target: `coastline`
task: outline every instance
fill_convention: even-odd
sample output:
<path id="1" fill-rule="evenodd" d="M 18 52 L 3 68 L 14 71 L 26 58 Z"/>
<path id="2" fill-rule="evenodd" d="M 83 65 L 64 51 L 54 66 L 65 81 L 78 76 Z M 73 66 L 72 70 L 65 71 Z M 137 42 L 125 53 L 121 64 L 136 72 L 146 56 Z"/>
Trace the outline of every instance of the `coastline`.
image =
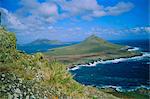
<path id="1" fill-rule="evenodd" d="M 109 85 L 105 85 L 101 86 L 99 88 L 99 86 L 95 88 L 104 89 L 108 90 L 108 89 L 119 92 L 132 92 L 142 89 L 146 90 L 150 90 L 150 87 L 146 86 L 143 85 L 134 87 L 129 89 L 125 89 L 120 86 L 114 86 Z"/>
<path id="2" fill-rule="evenodd" d="M 150 89 L 148 88 L 146 88 L 143 86 L 138 87 L 132 90 L 126 91 L 119 91 L 115 89 L 117 88 L 114 88 L 115 86 L 112 87 L 98 88 L 99 90 L 104 92 L 107 93 L 111 94 L 117 97 L 121 97 L 119 98 L 123 99 L 121 98 L 125 99 L 123 98 L 128 99 L 128 98 L 131 99 L 149 99 L 149 97 Z"/>
<path id="3" fill-rule="evenodd" d="M 96 66 L 98 64 L 105 64 L 112 63 L 116 63 L 129 60 L 136 59 L 148 56 L 150 56 L 150 54 L 146 52 L 141 52 L 141 53 L 136 55 L 124 57 L 120 57 L 113 59 L 115 58 L 110 59 L 110 58 L 102 60 L 103 59 L 94 60 L 91 62 L 82 64 L 78 64 L 70 66 L 68 66 L 67 70 L 74 70 L 78 69 L 83 66 L 92 67 L 92 66 Z"/>
<path id="4" fill-rule="evenodd" d="M 80 69 L 80 67 L 84 67 L 84 66 L 88 67 L 92 67 L 97 65 L 98 64 L 111 64 L 109 63 L 115 64 L 120 62 L 134 60 L 143 59 L 145 57 L 150 57 L 150 52 L 142 52 L 138 49 L 140 48 L 135 47 L 132 49 L 127 50 L 130 51 L 139 51 L 141 52 L 136 55 L 124 57 L 115 58 L 114 60 L 114 58 L 110 59 L 106 59 L 102 60 L 102 59 L 97 60 L 93 60 L 93 61 L 88 63 L 82 64 L 73 65 L 72 67 L 68 67 L 68 71 L 72 71 Z M 105 86 L 100 86 L 96 87 L 98 86 L 92 86 L 97 88 L 101 90 L 105 89 L 103 90 L 108 90 L 110 91 L 119 93 L 120 92 L 122 93 L 135 92 L 138 90 L 138 91 L 143 90 L 147 92 L 148 90 L 148 92 L 150 91 L 150 87 L 148 86 L 140 85 L 142 86 L 137 86 L 134 88 L 129 89 L 125 89 L 120 86 L 115 86 L 107 85 L 103 85 Z"/>
<path id="5" fill-rule="evenodd" d="M 146 57 L 150 57 L 150 53 L 148 52 L 142 52 L 141 51 L 142 55 L 132 56 L 134 57 L 119 58 L 110 60 L 109 58 L 109 60 L 105 60 L 95 61 L 92 63 L 86 64 L 74 65 L 76 66 L 70 69 L 67 70 L 72 71 L 80 69 L 80 67 L 86 66 L 87 67 L 93 67 L 97 65 L 98 64 L 111 64 L 109 63 L 115 64 L 120 62 L 134 60 L 138 60 L 142 59 Z M 131 92 L 142 91 L 140 90 L 148 92 L 150 91 L 150 87 L 145 85 L 136 86 L 131 88 L 124 88 L 120 86 L 103 85 L 101 86 L 92 86 L 98 88 L 100 90 L 107 90 L 118 93 L 126 93 Z M 91 86 L 93 85 L 88 85 Z"/>
<path id="6" fill-rule="evenodd" d="M 111 61 L 115 63 L 116 61 L 116 63 L 120 61 L 125 60 L 129 58 L 140 57 L 145 53 L 147 52 L 142 52 L 140 48 L 138 47 L 127 46 L 126 51 L 128 52 L 132 52 L 135 54 L 131 55 L 133 54 L 129 55 L 118 56 L 116 57 L 117 56 L 102 58 L 104 57 L 99 57 L 101 56 L 94 58 L 96 57 L 88 57 L 92 59 L 88 61 L 86 61 L 82 60 L 82 61 L 78 63 L 70 64 L 68 67 L 67 65 L 67 70 L 75 69 L 75 70 L 80 68 L 78 67 L 84 66 L 91 67 L 92 66 L 96 66 L 97 64 L 111 62 Z"/>

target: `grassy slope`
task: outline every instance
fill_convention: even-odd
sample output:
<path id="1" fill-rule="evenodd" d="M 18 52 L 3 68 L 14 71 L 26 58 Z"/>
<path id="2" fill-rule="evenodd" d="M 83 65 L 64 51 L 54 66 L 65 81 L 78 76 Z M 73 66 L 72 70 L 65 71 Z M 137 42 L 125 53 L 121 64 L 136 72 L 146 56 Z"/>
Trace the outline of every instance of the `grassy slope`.
<path id="1" fill-rule="evenodd" d="M 35 93 L 39 91 L 41 95 L 39 96 L 41 99 L 45 96 L 42 95 L 47 95 L 58 96 L 63 94 L 64 95 L 71 96 L 75 99 L 86 99 L 90 98 L 90 99 L 94 98 L 94 99 L 98 98 L 107 99 L 114 99 L 118 98 L 110 94 L 105 93 L 96 89 L 92 87 L 87 87 L 83 86 L 75 81 L 73 79 L 70 73 L 67 72 L 66 67 L 65 65 L 56 61 L 51 61 L 50 63 L 46 60 L 44 58 L 42 54 L 38 53 L 34 55 L 29 55 L 16 50 L 16 39 L 14 34 L 9 32 L 4 29 L 0 28 L 0 75 L 1 77 L 4 73 L 6 75 L 11 74 L 15 75 L 21 79 L 22 79 L 24 85 L 24 83 L 25 83 L 33 89 L 34 89 Z M 8 98 L 8 93 L 4 91 L 6 90 L 1 90 L 0 97 L 1 98 Z M 0 88 L 5 89 L 5 87 L 9 87 L 9 83 L 4 83 L 1 79 L 0 84 Z M 40 80 L 36 75 L 38 74 L 42 75 L 41 76 Z M 33 86 L 30 82 L 34 82 Z M 26 89 L 20 89 L 22 91 Z M 11 79 L 9 76 L 7 78 Z"/>
<path id="2" fill-rule="evenodd" d="M 73 45 L 65 47 L 57 48 L 51 50 L 45 53 L 46 55 L 50 55 L 55 57 L 57 59 L 61 61 L 66 62 L 64 61 L 73 62 L 78 61 L 80 63 L 79 61 L 86 61 L 99 58 L 104 59 L 110 59 L 122 57 L 133 56 L 137 54 L 138 53 L 131 52 L 124 50 L 120 50 L 126 46 L 123 46 L 115 44 L 110 43 L 93 35 L 91 36 L 82 42 L 78 44 Z"/>
<path id="3" fill-rule="evenodd" d="M 121 48 L 121 46 L 109 43 L 101 39 L 100 39 L 97 37 L 93 35 L 91 36 L 84 41 L 79 44 L 69 46 L 60 48 L 53 49 L 53 51 L 48 52 L 49 54 L 56 55 L 73 55 L 84 54 L 95 53 L 108 50 L 115 50 Z"/>

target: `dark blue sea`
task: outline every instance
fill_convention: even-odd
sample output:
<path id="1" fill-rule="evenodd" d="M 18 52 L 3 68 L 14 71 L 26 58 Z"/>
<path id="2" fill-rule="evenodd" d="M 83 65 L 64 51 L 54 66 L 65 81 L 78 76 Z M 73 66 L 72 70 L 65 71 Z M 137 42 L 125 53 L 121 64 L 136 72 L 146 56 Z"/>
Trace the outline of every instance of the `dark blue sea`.
<path id="1" fill-rule="evenodd" d="M 123 61 L 121 61 L 122 59 L 117 62 L 115 62 L 116 60 L 108 62 L 100 63 L 95 66 L 81 66 L 81 67 L 77 69 L 71 70 L 69 71 L 74 75 L 74 79 L 80 83 L 86 85 L 91 85 L 97 87 L 110 87 L 115 88 L 119 91 L 127 91 L 134 90 L 141 87 L 150 89 L 150 81 L 149 77 L 150 65 L 150 55 L 149 40 L 126 40 L 120 41 L 110 41 L 117 44 L 126 45 L 134 47 L 137 47 L 143 52 L 144 56 L 132 58 L 130 59 L 123 59 Z M 19 46 L 17 47 L 18 49 L 30 54 L 38 52 L 45 52 L 49 49 L 64 46 L 69 46 L 67 45 L 46 45 L 42 44 L 40 45 L 31 45 Z M 74 44 L 73 42 L 71 45 Z"/>
<path id="2" fill-rule="evenodd" d="M 92 85 L 92 86 L 104 88 L 109 87 L 114 88 L 119 91 L 131 91 L 143 87 L 141 88 L 146 88 L 150 89 L 150 80 L 149 76 L 150 66 L 150 55 L 149 40 L 127 40 L 125 41 L 110 41 L 117 44 L 127 45 L 135 47 L 138 47 L 143 53 L 144 51 L 143 56 L 139 57 L 132 58 L 126 59 L 120 59 L 119 61 L 115 62 L 115 60 L 113 61 L 108 62 L 100 63 L 95 66 L 80 66 L 80 68 L 74 69 L 69 71 L 74 75 L 74 79 L 78 82 L 85 85 Z"/>

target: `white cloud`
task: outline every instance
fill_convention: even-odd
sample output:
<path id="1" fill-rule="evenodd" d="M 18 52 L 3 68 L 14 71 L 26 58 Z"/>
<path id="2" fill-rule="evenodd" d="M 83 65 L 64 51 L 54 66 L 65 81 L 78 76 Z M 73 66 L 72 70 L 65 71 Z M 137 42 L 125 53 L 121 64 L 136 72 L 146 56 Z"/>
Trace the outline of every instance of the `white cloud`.
<path id="1" fill-rule="evenodd" d="M 9 11 L 3 8 L 0 8 L 0 12 L 2 13 L 2 24 L 10 27 L 11 28 L 17 28 L 24 29 L 25 27 L 25 25 L 21 23 L 19 19 L 13 14 L 9 12 L 7 12 Z"/>
<path id="2" fill-rule="evenodd" d="M 105 11 L 101 11 L 97 10 L 95 11 L 93 11 L 93 16 L 96 17 L 101 17 L 106 15 L 107 13 Z"/>
<path id="3" fill-rule="evenodd" d="M 94 34 L 99 36 L 105 39 L 139 39 L 148 38 L 150 37 L 149 32 L 150 34 L 149 28 L 150 30 L 150 27 L 140 27 L 130 28 L 126 29 L 126 28 L 119 29 L 115 28 L 105 27 L 100 26 L 98 27 L 94 27 L 89 31 L 87 35 L 89 35 Z"/>
<path id="4" fill-rule="evenodd" d="M 49 22 L 47 23 L 52 23 L 56 21 L 57 20 L 59 16 L 58 11 L 58 6 L 53 2 L 45 2 L 41 3 L 36 0 L 22 0 L 20 1 L 21 7 L 22 8 L 20 8 L 16 11 L 16 15 L 21 18 L 26 19 L 24 18 L 29 18 L 27 19 L 32 18 L 30 19 L 31 23 L 32 21 L 31 19 L 35 20 L 33 18 L 33 17 L 36 18 L 44 23 Z"/>
<path id="5" fill-rule="evenodd" d="M 74 14 L 78 14 L 82 12 L 88 11 L 92 11 L 95 10 L 100 9 L 100 7 L 97 2 L 96 0 L 75 0 L 69 1 L 63 0 L 59 0 L 58 4 L 59 2 L 60 4 L 60 5 L 62 8 L 62 10 L 67 11 L 70 13 Z"/>
<path id="6" fill-rule="evenodd" d="M 150 27 L 145 27 L 144 31 L 145 29 L 145 33 L 146 32 L 150 33 Z"/>
<path id="7" fill-rule="evenodd" d="M 38 0 L 20 0 L 20 4 L 24 6 L 23 7 L 30 9 L 37 8 L 38 7 L 40 3 L 38 2 L 36 1 Z"/>
<path id="8" fill-rule="evenodd" d="M 59 15 L 58 14 L 58 8 L 55 4 L 43 3 L 39 5 L 40 6 L 36 8 L 38 9 L 35 9 L 34 13 L 38 14 L 36 15 L 41 15 L 47 17 L 51 17 Z"/>
<path id="9" fill-rule="evenodd" d="M 105 9 L 107 13 L 107 15 L 118 15 L 123 13 L 126 12 L 130 11 L 134 6 L 132 3 L 128 2 L 127 3 L 123 2 L 119 2 L 118 4 L 112 7 L 106 7 Z"/>
<path id="10" fill-rule="evenodd" d="M 40 3 L 36 0 L 21 0 L 20 3 L 22 6 L 22 8 L 18 9 L 17 12 L 18 16 L 40 16 L 40 17 L 45 19 L 44 21 L 51 23 L 55 22 L 58 20 L 60 20 L 66 18 L 76 18 L 74 17 L 79 16 L 83 19 L 87 20 L 91 20 L 95 17 L 101 17 L 111 15 L 118 15 L 123 13 L 126 12 L 130 11 L 133 7 L 134 6 L 132 3 L 128 2 L 120 2 L 117 4 L 113 6 L 105 7 L 102 5 L 98 4 L 97 0 L 69 0 L 71 1 L 63 0 L 55 0 L 51 1 L 51 0 L 41 3 Z M 58 6 L 60 7 L 58 10 Z"/>
<path id="11" fill-rule="evenodd" d="M 97 1 L 95 0 L 75 0 L 69 1 L 63 0 L 59 0 L 59 2 L 57 1 L 58 4 L 60 4 L 60 5 L 65 12 L 65 14 L 66 12 L 68 16 L 74 16 L 79 15 L 84 19 L 90 20 L 94 17 L 99 17 L 112 15 L 113 16 L 122 14 L 122 13 L 130 11 L 134 6 L 132 3 L 128 2 L 120 2 L 117 4 L 113 6 L 105 7 L 103 5 L 99 5 Z"/>
<path id="12" fill-rule="evenodd" d="M 54 39 L 67 37 L 70 36 L 74 37 L 74 39 L 78 39 L 78 36 L 82 35 L 86 35 L 84 31 L 82 31 L 82 29 L 78 27 L 78 28 L 75 27 L 71 29 L 62 29 L 56 28 L 51 24 L 56 24 L 54 23 L 59 21 L 57 20 L 62 20 L 66 18 L 70 18 L 74 19 L 78 16 L 85 20 L 91 20 L 96 17 L 97 18 L 110 15 L 118 15 L 128 11 L 132 9 L 133 8 L 133 4 L 128 2 L 121 2 L 113 6 L 105 7 L 102 5 L 98 4 L 97 0 L 69 0 L 71 1 L 63 0 L 52 0 L 44 2 L 41 3 L 36 0 L 22 0 L 20 1 L 21 7 L 14 13 L 9 12 L 5 9 L 1 8 L 0 11 L 1 11 L 6 14 L 4 14 L 5 21 L 4 22 L 8 27 L 12 28 L 16 31 L 19 36 L 21 36 L 25 37 L 25 35 L 28 36 L 32 37 L 34 39 L 38 38 L 43 36 L 43 32 L 45 35 L 49 35 L 46 37 L 54 37 Z M 106 29 L 101 29 L 102 33 L 108 32 L 108 30 Z M 148 31 L 150 30 L 149 28 L 148 28 L 144 29 Z M 115 29 L 114 32 L 112 29 L 111 33 L 115 33 Z M 59 35 L 58 37 L 55 35 Z M 62 34 L 63 32 L 63 36 Z"/>
<path id="13" fill-rule="evenodd" d="M 150 33 L 150 27 L 134 27 L 136 28 L 127 29 L 126 31 L 133 33 Z"/>

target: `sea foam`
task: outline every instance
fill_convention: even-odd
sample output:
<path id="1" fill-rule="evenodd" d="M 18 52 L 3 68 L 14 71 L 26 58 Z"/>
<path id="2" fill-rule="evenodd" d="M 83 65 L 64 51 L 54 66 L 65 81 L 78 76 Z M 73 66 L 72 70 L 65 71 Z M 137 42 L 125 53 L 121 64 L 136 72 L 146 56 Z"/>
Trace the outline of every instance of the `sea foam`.
<path id="1" fill-rule="evenodd" d="M 127 50 L 130 51 L 137 51 L 141 49 L 137 47 L 136 47 L 132 48 Z"/>
<path id="2" fill-rule="evenodd" d="M 125 61 L 136 60 L 140 60 L 146 57 L 150 57 L 150 53 L 148 53 L 144 52 L 146 53 L 142 52 L 144 53 L 140 56 L 137 56 L 129 58 L 120 58 L 112 60 L 110 60 L 102 61 L 101 64 L 106 64 L 113 63 L 117 63 Z"/>
<path id="3" fill-rule="evenodd" d="M 135 60 L 141 60 L 146 57 L 150 58 L 150 53 L 146 52 L 142 52 L 142 55 L 141 56 L 137 56 L 129 58 L 120 58 L 112 60 L 104 60 L 106 61 L 102 60 L 95 62 L 87 64 L 84 64 L 78 65 L 74 67 L 69 69 L 70 70 L 76 70 L 83 66 L 90 67 L 96 66 L 98 64 L 108 64 L 112 63 L 115 64 L 121 62 Z"/>
<path id="4" fill-rule="evenodd" d="M 76 66 L 67 70 L 72 70 L 72 71 L 76 70 L 80 68 L 80 66 Z"/>

